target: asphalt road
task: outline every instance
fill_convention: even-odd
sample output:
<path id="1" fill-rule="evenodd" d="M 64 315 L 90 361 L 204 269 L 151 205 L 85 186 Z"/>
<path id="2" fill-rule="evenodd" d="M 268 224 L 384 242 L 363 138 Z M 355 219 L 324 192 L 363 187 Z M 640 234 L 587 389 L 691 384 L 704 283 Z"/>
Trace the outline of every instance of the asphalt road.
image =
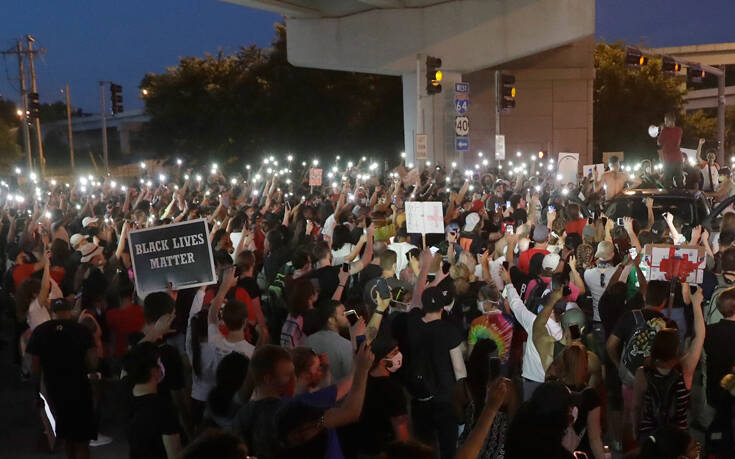
<path id="1" fill-rule="evenodd" d="M 50 450 L 44 433 L 33 383 L 21 381 L 19 366 L 14 361 L 12 320 L 8 318 L 5 308 L 1 306 L 2 310 L 0 321 L 0 459 L 47 459 L 51 457 L 65 458 L 62 444 L 58 444 L 52 453 Z M 101 432 L 113 438 L 112 444 L 90 449 L 92 457 L 111 459 L 126 459 L 128 455 L 128 447 L 124 436 L 119 399 L 112 395 L 117 393 L 117 383 L 107 383 L 106 394 L 102 403 Z"/>

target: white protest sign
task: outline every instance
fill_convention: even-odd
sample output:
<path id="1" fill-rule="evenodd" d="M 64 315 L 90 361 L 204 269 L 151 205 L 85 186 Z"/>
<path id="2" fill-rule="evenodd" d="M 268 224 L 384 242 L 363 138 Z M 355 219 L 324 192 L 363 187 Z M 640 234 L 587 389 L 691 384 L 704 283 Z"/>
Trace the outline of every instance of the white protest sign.
<path id="1" fill-rule="evenodd" d="M 427 234 L 435 233 L 444 234 L 444 219 L 442 206 L 442 202 L 423 202 L 409 201 L 405 203 L 406 220 L 407 233 Z"/>
<path id="2" fill-rule="evenodd" d="M 557 174 L 561 175 L 561 183 L 565 185 L 568 183 L 577 183 L 577 177 L 579 154 L 577 153 L 567 153 L 559 152 L 558 159 Z"/>
<path id="3" fill-rule="evenodd" d="M 669 281 L 673 278 L 677 278 L 682 282 L 693 284 L 701 284 L 703 280 L 703 274 L 706 264 L 703 247 L 697 246 L 678 246 L 663 244 L 650 244 L 645 246 L 642 263 L 649 267 L 646 272 L 647 280 L 658 280 Z"/>

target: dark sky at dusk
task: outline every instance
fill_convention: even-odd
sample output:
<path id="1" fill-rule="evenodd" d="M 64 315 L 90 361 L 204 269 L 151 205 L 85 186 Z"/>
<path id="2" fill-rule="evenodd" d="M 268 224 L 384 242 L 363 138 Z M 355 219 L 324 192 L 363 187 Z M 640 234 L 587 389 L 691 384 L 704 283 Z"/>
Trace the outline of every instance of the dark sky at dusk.
<path id="1" fill-rule="evenodd" d="M 99 80 L 111 80 L 123 85 L 125 110 L 142 107 L 137 87 L 143 75 L 148 72 L 162 72 L 166 66 L 175 65 L 180 57 L 215 52 L 220 48 L 227 52 L 235 51 L 239 46 L 254 43 L 266 47 L 273 37 L 273 23 L 280 20 L 280 16 L 214 0 L 2 0 L 0 19 L 0 46 L 3 50 L 15 45 L 15 38 L 30 32 L 48 53 L 38 61 L 37 70 L 42 103 L 62 99 L 60 91 L 67 82 L 71 85 L 72 105 L 91 112 L 99 111 Z M 666 46 L 735 41 L 735 36 L 730 23 L 735 14 L 735 3 L 731 0 L 707 0 L 696 2 L 689 0 L 597 0 L 597 36 L 610 41 L 622 39 L 649 46 Z M 9 99 L 18 99 L 17 62 L 12 55 L 0 62 L 0 94 Z"/>

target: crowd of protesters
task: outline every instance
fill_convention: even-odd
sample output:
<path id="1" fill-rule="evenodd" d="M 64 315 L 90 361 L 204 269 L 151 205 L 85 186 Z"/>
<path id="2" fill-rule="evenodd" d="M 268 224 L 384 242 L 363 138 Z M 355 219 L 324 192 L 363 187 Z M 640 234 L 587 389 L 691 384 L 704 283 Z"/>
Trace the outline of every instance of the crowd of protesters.
<path id="1" fill-rule="evenodd" d="M 649 222 L 625 218 L 621 225 L 603 215 L 605 201 L 630 186 L 658 186 L 663 179 L 649 161 L 630 175 L 611 157 L 608 171 L 565 184 L 537 158 L 522 165 L 462 170 L 448 167 L 396 168 L 382 172 L 362 162 L 324 174 L 324 186 L 308 186 L 308 171 L 292 171 L 272 159 L 245 177 L 213 168 L 199 175 L 173 166 L 164 177 L 145 169 L 134 184 L 83 177 L 68 184 L 36 180 L 4 188 L 0 238 L 5 265 L 1 299 L 14 331 L 19 374 L 36 386 L 50 444 L 62 439 L 68 458 L 90 458 L 96 445 L 111 441 L 128 443 L 131 458 L 433 458 L 602 458 L 625 452 L 641 458 L 697 458 L 701 449 L 693 433 L 701 432 L 708 454 L 732 458 L 735 331 L 735 214 L 725 213 L 717 233 L 698 226 L 685 232 L 675 215 L 654 215 L 653 201 L 648 199 Z M 209 286 L 137 296 L 127 239 L 129 231 L 200 218 L 208 220 L 218 283 Z M 645 245 L 660 243 L 704 247 L 707 266 L 701 286 L 646 279 L 641 261 Z M 407 201 L 439 201 L 444 209 L 444 233 L 420 235 L 407 232 L 405 207 Z M 107 438 L 99 432 L 101 395 L 124 398 L 125 438 Z M 709 157 L 696 171 L 713 193 L 733 184 L 715 182 Z M 701 183 L 690 171 L 687 184 Z"/>

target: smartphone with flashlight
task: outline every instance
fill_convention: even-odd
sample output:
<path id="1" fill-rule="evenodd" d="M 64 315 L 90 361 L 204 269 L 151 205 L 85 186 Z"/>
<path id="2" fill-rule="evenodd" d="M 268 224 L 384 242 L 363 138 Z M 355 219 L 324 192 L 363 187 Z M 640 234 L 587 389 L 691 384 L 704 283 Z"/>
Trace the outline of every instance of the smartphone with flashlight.
<path id="1" fill-rule="evenodd" d="M 506 201 L 506 208 L 509 209 L 511 208 L 511 203 L 510 201 Z"/>
<path id="2" fill-rule="evenodd" d="M 514 226 L 512 225 L 506 225 L 506 230 L 509 235 L 513 235 L 514 233 Z"/>
<path id="3" fill-rule="evenodd" d="M 551 205 L 549 205 L 548 208 L 549 212 L 555 212 L 555 207 Z"/>
<path id="4" fill-rule="evenodd" d="M 354 326 L 359 320 L 359 316 L 355 310 L 347 310 L 349 311 L 345 311 L 345 316 L 350 324 L 350 326 Z"/>
<path id="5" fill-rule="evenodd" d="M 628 252 L 631 260 L 632 260 L 636 259 L 638 255 L 638 251 L 637 250 L 634 246 L 633 248 L 630 248 Z"/>
<path id="6" fill-rule="evenodd" d="M 617 226 L 624 226 L 624 220 L 621 216 L 621 218 L 617 218 L 617 221 L 616 219 Z"/>

